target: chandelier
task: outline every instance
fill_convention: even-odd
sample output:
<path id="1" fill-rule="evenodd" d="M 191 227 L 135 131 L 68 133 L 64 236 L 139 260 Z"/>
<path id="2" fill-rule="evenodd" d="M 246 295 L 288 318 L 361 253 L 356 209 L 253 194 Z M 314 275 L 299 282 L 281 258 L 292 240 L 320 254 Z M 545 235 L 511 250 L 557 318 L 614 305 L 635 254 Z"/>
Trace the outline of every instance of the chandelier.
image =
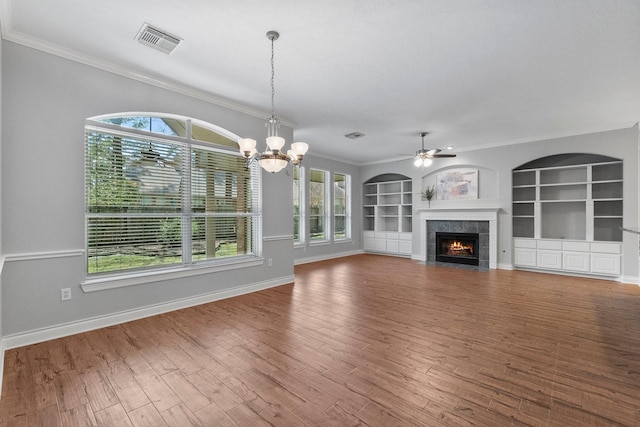
<path id="1" fill-rule="evenodd" d="M 267 171 L 273 173 L 278 172 L 284 168 L 290 163 L 294 165 L 299 165 L 308 149 L 308 144 L 301 142 L 295 142 L 291 144 L 291 148 L 285 154 L 281 150 L 285 143 L 284 138 L 278 136 L 278 128 L 281 122 L 275 117 L 274 97 L 275 99 L 274 70 L 274 41 L 279 38 L 279 33 L 275 31 L 269 31 L 265 34 L 271 42 L 271 116 L 267 121 L 266 126 L 268 131 L 266 140 L 267 148 L 264 152 L 258 153 L 256 149 L 256 140 L 248 138 L 242 138 L 238 140 L 239 150 L 244 157 L 248 167 L 253 161 L 257 161 L 260 166 Z"/>

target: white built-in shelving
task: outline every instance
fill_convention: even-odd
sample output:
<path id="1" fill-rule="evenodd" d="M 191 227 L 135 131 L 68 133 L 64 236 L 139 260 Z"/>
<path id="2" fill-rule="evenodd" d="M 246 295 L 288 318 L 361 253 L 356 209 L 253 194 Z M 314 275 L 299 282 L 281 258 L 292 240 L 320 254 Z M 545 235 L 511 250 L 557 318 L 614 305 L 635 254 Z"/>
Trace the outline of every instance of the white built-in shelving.
<path id="1" fill-rule="evenodd" d="M 388 181 L 368 182 L 364 184 L 363 216 L 364 232 L 364 250 L 403 255 L 411 255 L 412 225 L 412 181 L 408 178 Z"/>
<path id="2" fill-rule="evenodd" d="M 573 161 L 569 159 L 556 166 L 545 157 L 539 164 L 532 162 L 512 172 L 512 210 L 515 266 L 519 266 L 611 275 L 619 275 L 623 216 L 623 161 L 601 156 L 587 156 L 588 162 Z"/>

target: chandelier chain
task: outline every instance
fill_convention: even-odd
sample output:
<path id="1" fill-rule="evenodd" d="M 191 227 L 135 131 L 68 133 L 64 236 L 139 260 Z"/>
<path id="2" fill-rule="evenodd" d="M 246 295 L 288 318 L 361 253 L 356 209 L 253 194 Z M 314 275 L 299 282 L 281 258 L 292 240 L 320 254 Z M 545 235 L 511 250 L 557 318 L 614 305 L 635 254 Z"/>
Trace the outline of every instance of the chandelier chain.
<path id="1" fill-rule="evenodd" d="M 271 114 L 273 118 L 275 115 L 275 104 L 274 100 L 275 96 L 275 83 L 274 61 L 274 38 L 272 38 L 271 41 L 271 108 Z"/>

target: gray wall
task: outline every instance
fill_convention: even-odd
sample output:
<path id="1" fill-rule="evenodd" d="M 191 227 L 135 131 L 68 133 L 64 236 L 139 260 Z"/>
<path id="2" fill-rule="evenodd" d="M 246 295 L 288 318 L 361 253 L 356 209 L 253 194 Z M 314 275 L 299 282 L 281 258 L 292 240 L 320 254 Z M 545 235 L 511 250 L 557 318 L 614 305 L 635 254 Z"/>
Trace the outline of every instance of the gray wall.
<path id="1" fill-rule="evenodd" d="M 4 336 L 145 307 L 293 275 L 291 188 L 291 175 L 263 173 L 263 256 L 273 259 L 273 267 L 261 266 L 222 272 L 83 294 L 79 286 L 84 277 L 84 255 L 78 255 L 84 248 L 84 191 L 83 184 L 84 122 L 87 117 L 116 112 L 150 112 L 173 113 L 196 118 L 218 125 L 240 136 L 251 137 L 263 143 L 266 135 L 264 118 L 255 117 L 200 100 L 5 41 L 2 52 L 2 92 L 3 113 L 1 175 L 2 185 L 1 203 L 3 251 L 7 257 L 2 276 L 2 323 Z M 60 302 L 60 288 L 72 288 L 72 301 Z M 283 126 L 281 135 L 292 142 L 292 130 Z"/>
<path id="2" fill-rule="evenodd" d="M 531 160 L 555 154 L 568 153 L 593 153 L 624 159 L 624 225 L 628 227 L 637 227 L 639 222 L 638 210 L 639 154 L 639 133 L 637 124 L 630 128 L 547 140 L 523 144 L 506 145 L 502 147 L 460 152 L 455 159 L 436 159 L 430 167 L 422 169 L 415 167 L 411 159 L 373 165 L 363 166 L 361 170 L 362 183 L 374 176 L 383 173 L 399 173 L 412 177 L 414 193 L 414 230 L 419 230 L 419 216 L 415 212 L 420 209 L 425 209 L 429 206 L 426 201 L 421 201 L 420 193 L 426 186 L 435 184 L 435 174 L 446 169 L 465 167 L 479 169 L 479 196 L 477 200 L 432 200 L 430 208 L 478 208 L 483 207 L 500 208 L 498 238 L 498 265 L 502 268 L 511 268 L 512 264 L 511 178 L 512 169 Z M 638 235 L 624 233 L 623 276 L 634 282 L 639 281 L 638 248 Z M 419 246 L 418 235 L 414 232 L 413 239 L 413 252 L 417 256 Z"/>

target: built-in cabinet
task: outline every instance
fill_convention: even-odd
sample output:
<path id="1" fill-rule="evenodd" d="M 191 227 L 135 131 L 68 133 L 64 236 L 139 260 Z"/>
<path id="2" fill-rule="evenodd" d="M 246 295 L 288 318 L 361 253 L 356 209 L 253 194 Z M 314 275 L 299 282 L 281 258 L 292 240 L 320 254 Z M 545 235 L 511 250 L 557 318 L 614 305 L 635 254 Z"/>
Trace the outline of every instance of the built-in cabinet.
<path id="1" fill-rule="evenodd" d="M 591 274 L 620 275 L 620 270 L 623 212 L 623 164 L 621 160 L 600 156 L 577 154 L 547 157 L 527 164 L 513 171 L 512 178 L 512 205 L 515 266 Z"/>
<path id="2" fill-rule="evenodd" d="M 412 252 L 412 183 L 411 179 L 404 177 L 400 179 L 381 180 L 390 176 L 386 175 L 375 178 L 364 184 L 363 217 L 364 230 L 363 235 L 363 245 L 365 251 L 369 251 L 409 256 Z M 400 178 L 396 174 L 395 178 Z"/>
<path id="3" fill-rule="evenodd" d="M 570 273 L 579 273 L 612 276 L 617 276 L 621 274 L 621 256 L 622 248 L 620 243 L 602 242 L 568 241 L 562 240 L 514 238 L 514 265 L 518 267 L 562 271 Z"/>

